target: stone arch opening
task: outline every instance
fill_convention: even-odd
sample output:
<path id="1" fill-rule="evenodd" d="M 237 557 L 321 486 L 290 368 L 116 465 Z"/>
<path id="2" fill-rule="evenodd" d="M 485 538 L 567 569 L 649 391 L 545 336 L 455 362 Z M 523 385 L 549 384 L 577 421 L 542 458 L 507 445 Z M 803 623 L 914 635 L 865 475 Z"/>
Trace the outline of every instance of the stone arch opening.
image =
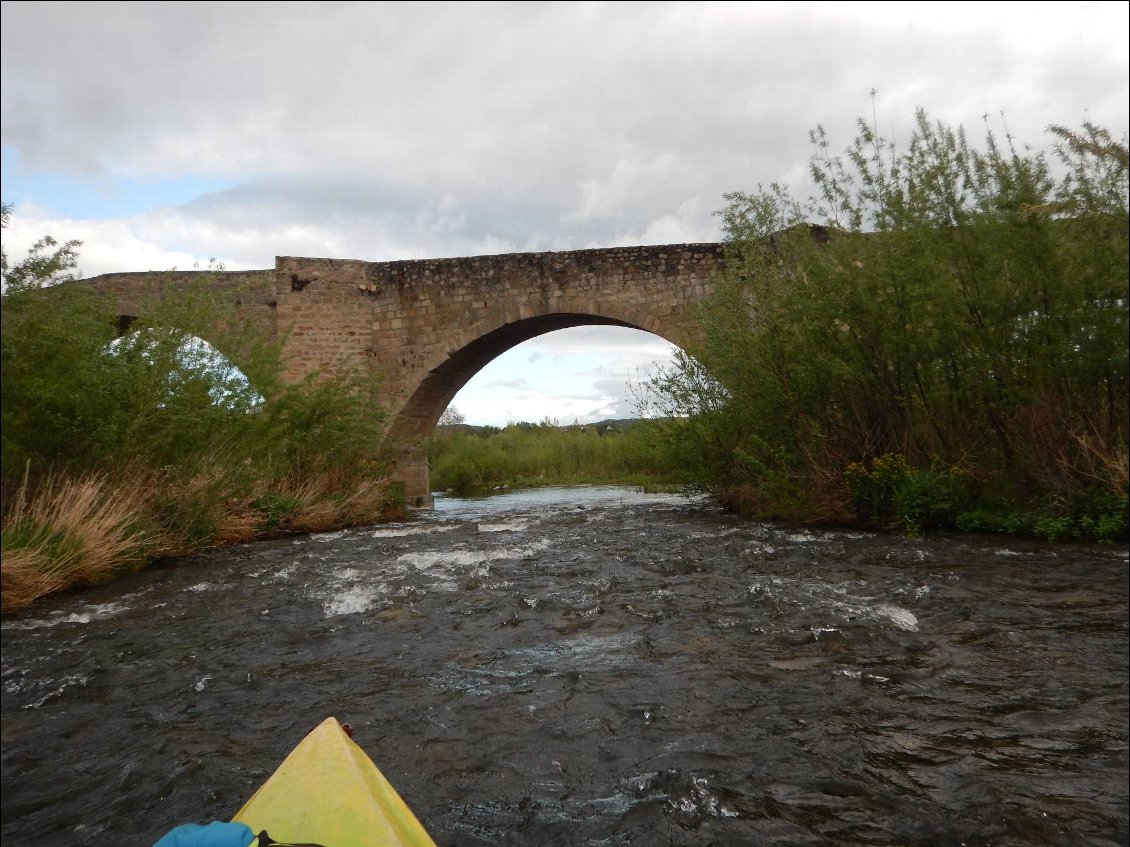
<path id="1" fill-rule="evenodd" d="M 162 325 L 130 329 L 136 323 L 131 319 L 125 330 L 103 348 L 103 354 L 135 357 L 149 366 L 166 369 L 164 388 L 170 395 L 177 393 L 193 382 L 206 384 L 208 398 L 212 404 L 243 412 L 253 411 L 264 403 L 264 398 L 254 386 L 246 373 L 227 355 L 207 340 L 192 332 L 175 326 Z"/>
<path id="2" fill-rule="evenodd" d="M 633 329 L 664 337 L 652 329 L 633 322 L 602 315 L 568 312 L 548 314 L 510 322 L 478 337 L 456 350 L 450 352 L 445 360 L 429 372 L 398 411 L 394 412 L 388 431 L 388 440 L 396 455 L 396 476 L 404 485 L 408 505 L 424 509 L 431 505 L 427 458 L 427 443 L 441 415 L 461 389 L 477 374 L 500 355 L 529 340 L 559 330 L 585 326 L 607 326 Z"/>
<path id="3" fill-rule="evenodd" d="M 439 417 L 462 387 L 478 372 L 501 354 L 530 339 L 558 330 L 582 326 L 616 326 L 649 331 L 639 325 L 612 318 L 585 314 L 566 313 L 546 315 L 509 323 L 472 341 L 460 349 L 452 352 L 446 360 L 427 374 L 393 420 L 389 429 L 389 436 L 397 442 L 430 436 Z"/>
<path id="4" fill-rule="evenodd" d="M 679 347 L 660 335 L 633 327 L 584 325 L 555 331 L 524 341 L 499 355 L 480 370 L 459 390 L 437 424 L 461 422 L 474 426 L 503 429 L 512 424 L 588 425 L 650 415 L 647 382 L 674 362 Z"/>

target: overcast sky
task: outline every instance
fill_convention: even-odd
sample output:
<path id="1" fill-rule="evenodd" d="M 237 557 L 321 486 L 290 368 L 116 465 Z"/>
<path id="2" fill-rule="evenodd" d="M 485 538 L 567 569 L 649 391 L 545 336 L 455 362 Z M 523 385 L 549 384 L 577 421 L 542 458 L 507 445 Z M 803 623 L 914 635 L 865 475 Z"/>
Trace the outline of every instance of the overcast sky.
<path id="1" fill-rule="evenodd" d="M 780 180 L 804 193 L 810 129 L 823 124 L 837 149 L 850 143 L 857 116 L 874 117 L 883 135 L 906 139 L 916 106 L 979 137 L 984 119 L 1038 149 L 1049 145 L 1046 126 L 1094 121 L 1121 136 L 1128 129 L 1128 3 L 390 3 L 2 3 L 2 193 L 15 212 L 4 241 L 13 256 L 43 234 L 81 241 L 81 274 L 194 267 L 215 258 L 229 269 L 272 268 L 277 255 L 385 260 L 720 240 L 717 217 L 723 193 Z M 586 328 L 547 335 L 516 348 L 484 369 L 454 400 L 470 422 L 597 420 L 631 413 L 625 383 L 671 350 L 664 340 L 635 331 Z"/>

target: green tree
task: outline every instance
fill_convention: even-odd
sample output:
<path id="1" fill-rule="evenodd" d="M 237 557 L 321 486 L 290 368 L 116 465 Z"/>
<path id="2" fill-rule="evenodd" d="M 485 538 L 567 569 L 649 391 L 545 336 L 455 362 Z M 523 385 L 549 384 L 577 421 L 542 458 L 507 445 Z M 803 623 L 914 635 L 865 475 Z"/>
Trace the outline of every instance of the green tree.
<path id="1" fill-rule="evenodd" d="M 36 241 L 25 258 L 10 266 L 7 251 L 0 238 L 0 271 L 5 292 L 16 292 L 53 285 L 73 278 L 78 259 L 78 252 L 81 242 L 77 240 L 66 241 L 61 247 L 53 237 L 45 236 Z M 0 207 L 0 230 L 8 228 L 12 207 L 3 203 Z"/>
<path id="2" fill-rule="evenodd" d="M 115 401 L 103 390 L 107 383 L 103 372 L 110 363 L 102 362 L 98 352 L 113 336 L 110 314 L 88 290 L 59 284 L 70 279 L 76 266 L 78 241 L 70 241 L 61 246 L 49 236 L 39 239 L 25 258 L 13 264 L 0 238 L 0 257 L 4 273 L 0 359 L 4 387 L 0 399 L 0 452 L 5 479 L 22 473 L 27 463 L 46 464 L 61 456 L 86 455 L 100 452 L 99 441 L 116 422 Z M 7 229 L 12 208 L 3 206 L 3 230 Z"/>
<path id="3" fill-rule="evenodd" d="M 465 424 L 466 420 L 465 416 L 453 405 L 449 405 L 441 415 L 436 426 L 453 426 Z"/>

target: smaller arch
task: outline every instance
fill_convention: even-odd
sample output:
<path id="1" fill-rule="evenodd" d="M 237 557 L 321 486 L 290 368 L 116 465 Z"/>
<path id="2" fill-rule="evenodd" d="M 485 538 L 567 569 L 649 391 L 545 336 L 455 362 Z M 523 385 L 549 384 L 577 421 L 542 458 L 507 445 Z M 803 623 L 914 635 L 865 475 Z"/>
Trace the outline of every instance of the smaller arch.
<path id="1" fill-rule="evenodd" d="M 191 380 L 202 380 L 208 387 L 208 395 L 214 405 L 245 412 L 254 410 L 264 404 L 264 398 L 251 383 L 248 377 L 236 363 L 206 340 L 190 332 L 171 326 L 145 327 L 139 330 L 130 330 L 127 323 L 127 331 L 110 341 L 103 349 L 103 353 L 115 356 L 135 354 L 152 366 L 163 357 L 169 370 L 165 388 L 170 393 L 175 393 Z"/>

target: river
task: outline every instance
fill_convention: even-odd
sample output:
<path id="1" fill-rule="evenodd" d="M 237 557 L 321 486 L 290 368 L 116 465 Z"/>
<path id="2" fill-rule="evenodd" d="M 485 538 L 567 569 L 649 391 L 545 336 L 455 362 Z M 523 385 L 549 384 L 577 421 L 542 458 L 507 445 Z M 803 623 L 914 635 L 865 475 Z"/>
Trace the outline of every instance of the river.
<path id="1" fill-rule="evenodd" d="M 229 818 L 309 729 L 331 714 L 344 721 L 440 845 L 1126 845 L 1128 836 L 1128 563 L 1126 546 L 1054 545 L 988 537 L 932 535 L 923 539 L 775 526 L 727 515 L 705 501 L 612 488 L 577 488 L 515 493 L 479 501 L 438 497 L 436 510 L 403 523 L 250 544 L 165 564 L 105 586 L 54 598 L 2 623 L 2 844 L 149 845 L 177 822 Z"/>

